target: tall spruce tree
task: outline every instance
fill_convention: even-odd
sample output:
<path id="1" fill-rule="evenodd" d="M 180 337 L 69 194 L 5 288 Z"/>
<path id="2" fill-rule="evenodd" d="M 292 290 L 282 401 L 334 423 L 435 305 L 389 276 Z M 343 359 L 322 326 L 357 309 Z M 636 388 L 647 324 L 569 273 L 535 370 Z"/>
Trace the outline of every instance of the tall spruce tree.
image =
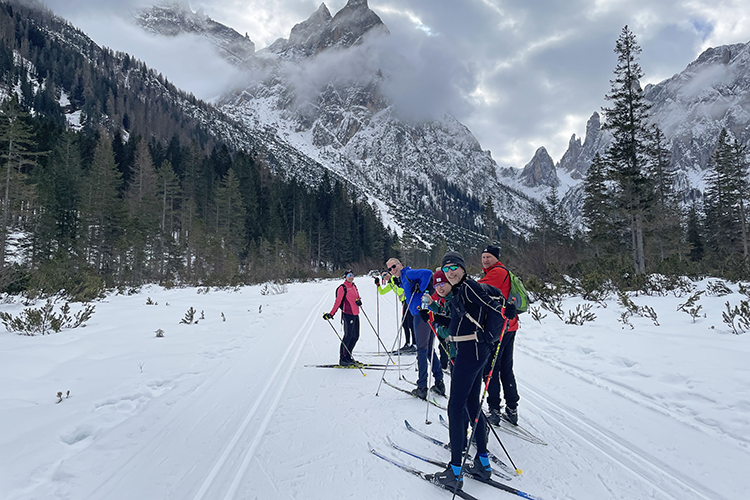
<path id="1" fill-rule="evenodd" d="M 746 211 L 748 166 L 745 148 L 724 129 L 720 133 L 711 163 L 711 170 L 708 176 L 705 197 L 707 243 L 712 252 L 720 259 L 740 251 L 747 257 L 748 248 Z"/>
<path id="2" fill-rule="evenodd" d="M 676 169 L 672 163 L 670 151 L 666 148 L 664 134 L 658 126 L 652 125 L 649 130 L 647 149 L 648 156 L 647 173 L 653 185 L 654 191 L 654 198 L 649 217 L 649 229 L 656 246 L 660 261 L 663 261 L 673 253 L 681 254 L 681 247 L 680 242 L 682 231 L 681 226 L 682 216 L 678 197 L 674 187 L 676 175 Z"/>
<path id="3" fill-rule="evenodd" d="M 584 221 L 588 230 L 588 238 L 593 247 L 595 256 L 601 258 L 617 248 L 619 239 L 615 227 L 614 205 L 610 190 L 607 184 L 608 172 L 608 167 L 605 159 L 597 153 L 592 161 L 583 182 L 584 196 L 582 211 Z"/>
<path id="4" fill-rule="evenodd" d="M 645 253 L 644 234 L 646 219 L 653 197 L 652 183 L 646 174 L 647 140 L 647 122 L 649 106 L 644 99 L 640 83 L 643 73 L 637 59 L 642 50 L 636 42 L 635 36 L 625 25 L 616 43 L 617 64 L 614 71 L 615 79 L 611 81 L 611 90 L 605 97 L 613 105 L 603 109 L 606 120 L 604 127 L 613 133 L 613 141 L 606 151 L 607 158 L 616 187 L 614 195 L 616 206 L 628 226 L 634 271 L 637 275 L 645 273 Z"/>
<path id="5" fill-rule="evenodd" d="M 119 193 L 122 182 L 120 173 L 115 162 L 111 142 L 106 133 L 101 133 L 94 152 L 94 157 L 84 182 L 86 186 L 83 191 L 81 217 L 84 225 L 83 229 L 86 239 L 86 253 L 87 261 L 102 274 L 111 277 L 116 270 L 114 264 L 115 253 L 124 233 L 125 207 Z"/>
<path id="6" fill-rule="evenodd" d="M 34 151 L 36 144 L 31 127 L 27 122 L 29 114 L 22 110 L 17 98 L 14 94 L 0 106 L 0 164 L 3 168 L 0 177 L 0 187 L 2 191 L 2 218 L 0 222 L 0 268 L 5 266 L 9 231 L 22 221 L 21 214 L 23 203 L 29 200 L 31 192 L 27 184 L 28 170 L 35 165 L 39 154 Z"/>

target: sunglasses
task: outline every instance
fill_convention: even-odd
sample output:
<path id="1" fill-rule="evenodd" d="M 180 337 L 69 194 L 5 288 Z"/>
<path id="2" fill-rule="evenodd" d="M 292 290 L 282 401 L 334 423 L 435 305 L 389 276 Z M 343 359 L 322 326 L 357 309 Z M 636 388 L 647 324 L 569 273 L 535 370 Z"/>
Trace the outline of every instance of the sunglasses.
<path id="1" fill-rule="evenodd" d="M 437 282 L 439 283 L 435 283 L 434 287 L 437 288 L 441 288 L 447 284 L 446 282 Z"/>
<path id="2" fill-rule="evenodd" d="M 352 277 L 354 276 L 353 273 L 349 273 L 344 277 Z"/>
<path id="3" fill-rule="evenodd" d="M 456 264 L 453 264 L 451 265 L 444 266 L 443 265 L 442 270 L 444 273 L 448 273 L 450 271 L 456 271 L 460 266 Z"/>
<path id="4" fill-rule="evenodd" d="M 395 264 L 393 265 L 389 267 L 388 266 L 388 271 L 392 271 L 396 269 L 397 268 L 397 264 Z"/>

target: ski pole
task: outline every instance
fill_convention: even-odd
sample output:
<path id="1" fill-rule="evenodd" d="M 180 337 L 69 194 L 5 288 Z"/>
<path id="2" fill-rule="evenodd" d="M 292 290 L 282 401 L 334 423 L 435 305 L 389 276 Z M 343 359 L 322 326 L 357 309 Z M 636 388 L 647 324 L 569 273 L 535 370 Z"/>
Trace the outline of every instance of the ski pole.
<path id="1" fill-rule="evenodd" d="M 350 356 L 353 358 L 352 354 L 349 348 L 344 344 L 343 340 L 334 326 L 329 319 L 325 320 L 327 321 L 340 341 L 342 346 L 346 349 Z M 362 374 L 364 376 L 366 376 L 365 372 L 364 372 L 360 366 L 356 365 L 359 370 Z"/>
<path id="2" fill-rule="evenodd" d="M 450 357 L 450 353 L 448 349 L 443 345 L 439 336 L 434 327 L 432 322 L 428 322 L 428 325 L 429 323 L 431 329 L 436 337 L 439 345 L 447 355 L 450 363 L 455 366 L 455 361 Z"/>
<path id="3" fill-rule="evenodd" d="M 472 430 L 469 440 L 468 438 L 466 449 L 463 457 L 459 474 L 459 478 L 462 475 L 468 455 L 471 442 L 474 438 L 478 426 L 478 422 L 482 413 L 482 408 L 486 395 L 487 395 L 489 383 L 497 360 L 499 356 L 501 340 L 508 325 L 508 319 L 505 318 L 500 338 L 498 341 L 498 345 L 495 351 L 489 373 L 485 382 L 483 391 L 481 395 L 477 412 L 473 420 L 472 426 Z M 457 492 L 458 481 L 453 489 L 453 500 L 455 500 Z M 518 468 L 515 472 L 519 473 Z"/>
<path id="4" fill-rule="evenodd" d="M 380 318 L 379 297 L 380 296 L 379 289 L 379 281 L 377 281 L 376 284 L 376 316 L 377 330 L 378 336 L 379 338 L 380 322 Z M 378 353 L 379 355 L 380 344 L 378 346 Z"/>
<path id="5" fill-rule="evenodd" d="M 359 306 L 367 320 L 374 332 L 377 338 L 379 343 L 379 347 L 382 346 L 388 356 L 389 361 L 391 361 L 395 366 L 396 362 L 392 360 L 390 352 L 387 351 L 387 349 L 383 343 L 377 331 L 370 320 L 366 312 L 363 307 L 364 306 Z"/>
<path id="6" fill-rule="evenodd" d="M 400 326 L 397 333 L 397 337 L 394 340 L 394 344 L 393 348 L 395 348 L 395 344 L 399 341 L 401 332 L 403 328 L 404 323 L 407 316 L 404 314 L 400 323 Z M 380 382 L 376 391 L 376 396 L 380 395 L 379 394 L 379 390 L 381 387 L 386 373 L 388 369 L 389 365 L 387 365 L 383 371 Z M 407 306 L 407 310 L 411 303 L 411 301 L 414 297 L 413 293 Z M 399 362 L 398 366 L 399 372 L 399 378 L 400 376 L 400 354 L 399 357 Z M 398 300 L 397 305 L 398 307 Z"/>
<path id="7" fill-rule="evenodd" d="M 521 475 L 522 471 L 516 466 L 514 462 L 496 431 L 493 426 L 488 423 L 488 425 L 490 429 L 496 438 L 515 470 L 517 474 Z"/>

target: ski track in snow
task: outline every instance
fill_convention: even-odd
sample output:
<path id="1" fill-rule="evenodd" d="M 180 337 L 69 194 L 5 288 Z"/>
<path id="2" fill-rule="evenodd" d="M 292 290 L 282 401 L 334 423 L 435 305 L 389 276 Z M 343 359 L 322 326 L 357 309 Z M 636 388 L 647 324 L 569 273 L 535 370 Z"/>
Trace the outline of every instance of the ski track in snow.
<path id="1" fill-rule="evenodd" d="M 331 363 L 340 343 L 319 315 L 333 302 L 334 281 L 291 285 L 288 295 L 261 299 L 254 288 L 250 294 L 195 296 L 194 291 L 152 291 L 161 302 L 169 299 L 180 312 L 191 303 L 207 310 L 201 326 L 166 326 L 166 339 L 154 340 L 132 332 L 164 323 L 174 309 L 142 306 L 144 297 L 111 297 L 112 307 L 101 313 L 102 320 L 85 331 L 33 339 L 2 337 L 6 362 L 0 366 L 10 397 L 0 399 L 6 458 L 0 457 L 0 491 L 12 484 L 2 499 L 159 499 L 196 500 L 408 498 L 418 500 L 441 497 L 437 490 L 371 456 L 364 443 L 382 446 L 387 438 L 446 462 L 449 454 L 403 429 L 404 418 L 445 442 L 447 430 L 426 424 L 441 411 L 394 390 L 378 388 L 381 376 L 414 379 L 416 367 L 395 367 L 387 372 L 370 371 L 365 378 L 357 370 L 326 370 L 303 367 L 307 363 Z M 516 367 L 524 426 L 550 444 L 542 447 L 500 432 L 513 461 L 526 472 L 508 485 L 548 500 L 745 500 L 749 484 L 745 474 L 748 438 L 739 435 L 748 415 L 742 385 L 746 372 L 741 361 L 747 345 L 745 338 L 708 334 L 685 337 L 675 319 L 671 329 L 633 333 L 612 329 L 605 320 L 591 329 L 549 322 L 538 326 L 529 321 L 516 343 Z M 395 295 L 380 297 L 360 280 L 360 292 L 385 344 L 398 343 Z M 29 377 L 74 389 L 70 400 L 59 404 L 34 398 L 36 387 L 22 385 Z M 364 317 L 355 356 L 371 362 L 379 345 Z M 467 491 L 483 500 L 511 497 L 488 486 L 468 481 Z M 695 352 L 712 348 L 707 366 L 694 370 Z M 400 459 L 428 473 L 432 467 L 399 455 Z M 490 452 L 505 458 L 497 442 L 490 437 Z M 145 371 L 126 379 L 145 358 Z M 218 304 L 232 321 L 221 323 Z M 658 299 L 663 309 L 675 309 L 667 299 Z M 18 415 L 33 417 L 23 423 Z M 132 318 L 134 309 L 144 318 Z"/>
<path id="2" fill-rule="evenodd" d="M 552 366 L 594 386 L 599 387 L 617 395 L 669 417 L 702 432 L 711 432 L 719 437 L 750 444 L 750 436 L 740 435 L 731 432 L 710 421 L 702 421 L 695 415 L 686 416 L 670 409 L 654 400 L 652 395 L 646 394 L 620 381 L 582 369 L 564 360 L 559 360 L 544 355 L 527 348 L 516 346 L 515 350 L 544 362 L 546 365 Z M 582 352 L 589 355 L 595 351 L 583 348 Z M 635 366 L 635 362 L 624 361 L 625 365 Z M 703 397 L 699 394 L 693 395 L 697 397 Z"/>
<path id="3" fill-rule="evenodd" d="M 228 457 L 234 450 L 239 440 L 267 395 L 277 378 L 292 349 L 296 346 L 296 352 L 293 361 L 287 365 L 284 379 L 263 421 L 252 440 L 252 444 L 245 455 L 239 470 L 236 474 L 228 491 L 224 498 L 230 500 L 234 495 L 241 479 L 246 472 L 250 461 L 254 454 L 260 439 L 268 427 L 271 417 L 278 406 L 282 395 L 291 375 L 295 368 L 300 355 L 309 335 L 312 330 L 313 322 L 317 312 L 322 306 L 326 297 L 322 296 L 315 308 L 311 309 L 305 323 L 287 349 L 254 405 L 229 443 L 195 496 L 193 500 L 202 500 L 215 479 L 220 469 L 224 467 Z M 299 336 L 303 336 L 301 342 Z"/>
<path id="4" fill-rule="evenodd" d="M 671 467 L 584 416 L 583 414 L 561 403 L 538 389 L 525 384 L 519 384 L 519 388 L 524 392 L 524 400 L 529 403 L 540 413 L 548 414 L 558 424 L 558 428 L 582 440 L 592 448 L 619 465 L 635 477 L 661 493 L 667 498 L 674 500 L 686 500 L 685 491 L 691 492 L 698 498 L 706 500 L 727 500 L 726 498 L 696 483 L 686 476 L 676 471 Z M 666 488 L 664 481 L 654 477 L 656 474 L 667 480 L 676 488 Z M 565 422 L 564 428 L 559 426 L 559 422 Z M 606 486 L 606 480 L 601 483 Z"/>

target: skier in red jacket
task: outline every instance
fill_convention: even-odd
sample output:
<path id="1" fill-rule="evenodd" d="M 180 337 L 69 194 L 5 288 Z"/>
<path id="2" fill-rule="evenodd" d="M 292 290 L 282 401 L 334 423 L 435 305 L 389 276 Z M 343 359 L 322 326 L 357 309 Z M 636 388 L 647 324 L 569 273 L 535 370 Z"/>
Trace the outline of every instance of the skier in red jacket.
<path id="1" fill-rule="evenodd" d="M 509 320 L 507 330 L 502 337 L 497 364 L 489 384 L 487 401 L 490 411 L 488 421 L 494 425 L 499 425 L 501 417 L 515 426 L 518 422 L 517 408 L 519 399 L 513 368 L 513 352 L 515 335 L 519 327 L 518 316 Z M 508 271 L 499 260 L 499 248 L 489 244 L 483 251 L 482 256 L 483 271 L 485 275 L 479 282 L 491 285 L 499 289 L 507 300 L 509 296 L 511 285 Z M 500 386 L 501 382 L 505 399 L 505 413 L 501 412 Z M 487 363 L 485 368 L 484 377 L 489 373 L 491 363 Z M 492 348 L 493 353 L 497 347 L 496 343 Z"/>
<path id="2" fill-rule="evenodd" d="M 328 320 L 332 319 L 339 308 L 343 311 L 341 316 L 344 329 L 344 336 L 340 347 L 339 364 L 343 366 L 351 366 L 359 363 L 352 357 L 352 353 L 360 335 L 359 308 L 362 303 L 360 295 L 354 281 L 354 275 L 352 270 L 347 270 L 345 274 L 345 281 L 337 289 L 335 302 L 330 312 L 323 315 L 324 320 Z"/>

